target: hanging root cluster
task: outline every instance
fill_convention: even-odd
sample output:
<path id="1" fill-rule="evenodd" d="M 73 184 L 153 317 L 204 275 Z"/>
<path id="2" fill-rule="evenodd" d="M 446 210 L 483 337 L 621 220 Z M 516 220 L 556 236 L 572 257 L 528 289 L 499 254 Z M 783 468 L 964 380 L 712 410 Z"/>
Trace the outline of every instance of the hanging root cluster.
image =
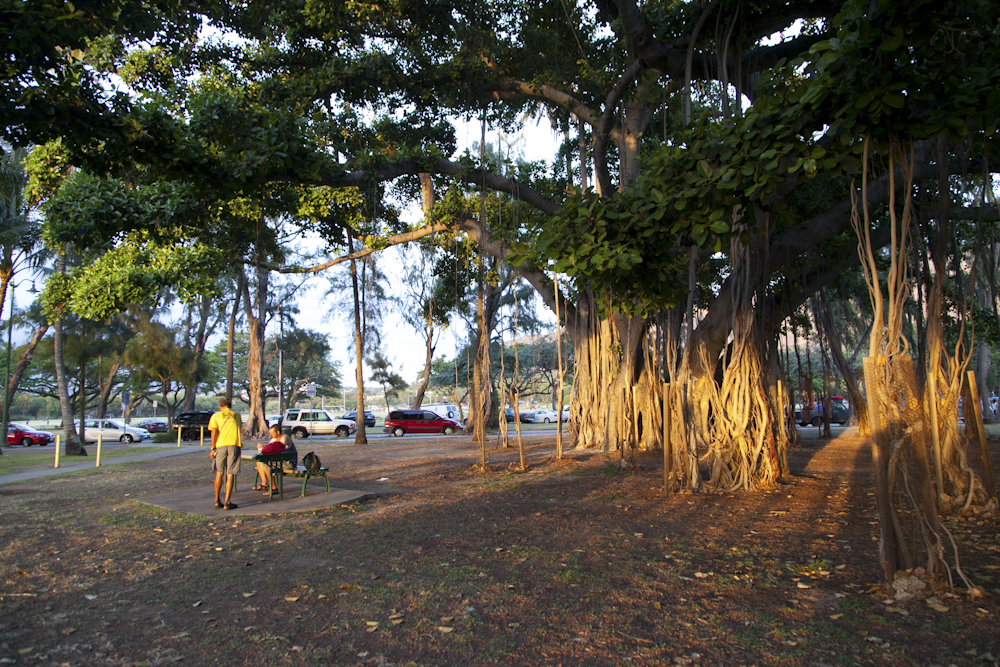
<path id="1" fill-rule="evenodd" d="M 879 556 L 886 584 L 902 591 L 900 582 L 922 577 L 933 585 L 945 574 L 952 583 L 944 537 L 947 533 L 938 516 L 937 497 L 942 477 L 939 422 L 953 422 L 957 433 L 957 391 L 953 389 L 966 364 L 949 359 L 947 376 L 938 360 L 941 351 L 940 338 L 929 330 L 932 353 L 926 390 L 921 390 L 903 331 L 905 304 L 909 293 L 906 244 L 912 219 L 912 146 L 891 145 L 888 163 L 890 183 L 889 222 L 890 227 L 889 268 L 882 283 L 871 238 L 872 223 L 867 203 L 869 141 L 865 139 L 861 202 L 855 198 L 852 218 L 859 241 L 859 253 L 874 313 L 869 352 L 864 361 L 865 390 L 872 433 L 872 452 L 880 533 Z M 904 180 L 905 199 L 899 212 L 894 196 L 897 164 Z M 953 568 L 963 580 L 972 595 L 978 590 L 964 578 L 953 543 Z M 951 437 L 948 425 L 943 432 L 956 449 L 963 448 L 960 439 Z M 968 489 L 976 488 L 975 479 L 971 476 Z M 932 474 L 931 453 L 934 457 L 936 474 Z M 955 455 L 964 461 L 964 451 Z"/>

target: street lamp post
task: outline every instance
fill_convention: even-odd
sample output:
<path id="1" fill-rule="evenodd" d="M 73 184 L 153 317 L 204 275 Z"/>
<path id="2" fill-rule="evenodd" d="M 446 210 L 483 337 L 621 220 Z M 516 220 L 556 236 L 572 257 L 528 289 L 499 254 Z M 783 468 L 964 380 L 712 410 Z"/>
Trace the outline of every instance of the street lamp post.
<path id="1" fill-rule="evenodd" d="M 2 424 L 0 424 L 0 445 L 7 445 L 8 426 L 10 397 L 8 395 L 10 387 L 10 363 L 12 351 L 12 334 L 13 318 L 15 307 L 15 296 L 16 288 L 27 281 L 20 282 L 11 284 L 10 311 L 8 326 L 7 356 L 4 380 L 4 397 L 2 413 Z M 32 286 L 29 291 L 34 294 L 38 292 L 32 280 Z"/>

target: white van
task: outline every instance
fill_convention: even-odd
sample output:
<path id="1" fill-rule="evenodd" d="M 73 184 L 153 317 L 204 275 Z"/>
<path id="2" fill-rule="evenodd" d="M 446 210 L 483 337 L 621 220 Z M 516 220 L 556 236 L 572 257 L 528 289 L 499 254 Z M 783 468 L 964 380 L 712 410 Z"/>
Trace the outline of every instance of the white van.
<path id="1" fill-rule="evenodd" d="M 457 405 L 448 403 L 429 404 L 425 403 L 420 406 L 420 410 L 427 410 L 433 412 L 439 416 L 456 422 L 460 422 L 460 412 Z"/>

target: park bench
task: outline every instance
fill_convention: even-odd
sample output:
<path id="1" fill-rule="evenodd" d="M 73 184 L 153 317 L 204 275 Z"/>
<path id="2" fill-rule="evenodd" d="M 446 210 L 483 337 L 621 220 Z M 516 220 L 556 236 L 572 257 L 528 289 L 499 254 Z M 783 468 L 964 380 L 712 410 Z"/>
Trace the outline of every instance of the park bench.
<path id="1" fill-rule="evenodd" d="M 263 463 L 268 466 L 271 477 L 271 482 L 269 486 L 269 500 L 272 500 L 276 486 L 279 498 L 283 500 L 283 478 L 287 476 L 299 478 L 304 478 L 301 492 L 301 496 L 305 496 L 306 486 L 310 478 L 322 477 L 326 486 L 326 493 L 330 493 L 330 487 L 327 475 L 329 469 L 324 467 L 316 471 L 311 471 L 300 465 L 293 471 L 283 469 L 283 463 L 292 460 L 293 454 L 286 452 L 276 454 L 258 454 L 252 458 L 253 461 Z M 254 486 L 259 486 L 259 472 Z"/>

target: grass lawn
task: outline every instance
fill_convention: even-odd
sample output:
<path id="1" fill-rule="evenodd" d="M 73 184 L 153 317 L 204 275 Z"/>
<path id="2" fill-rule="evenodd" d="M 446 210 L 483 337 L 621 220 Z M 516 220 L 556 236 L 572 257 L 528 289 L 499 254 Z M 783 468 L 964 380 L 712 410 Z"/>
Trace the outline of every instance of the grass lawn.
<path id="1" fill-rule="evenodd" d="M 212 499 L 205 455 L 191 454 L 0 486 L 0 500 L 9 518 L 0 528 L 0 660 L 31 665 L 401 665 L 775 665 L 996 665 L 999 653 L 1000 540 L 997 511 L 946 517 L 968 577 L 989 594 L 973 602 L 946 587 L 926 592 L 926 599 L 890 604 L 879 586 L 868 448 L 848 430 L 832 441 L 816 441 L 814 432 L 789 456 L 793 474 L 779 487 L 754 492 L 663 495 L 656 455 L 643 456 L 639 469 L 621 472 L 616 457 L 580 449 L 555 462 L 553 435 L 529 438 L 529 471 L 516 471 L 517 451 L 487 447 L 491 470 L 484 475 L 473 467 L 480 450 L 465 438 L 387 439 L 369 447 L 342 440 L 310 443 L 332 471 L 332 485 L 379 493 L 377 500 L 298 513 L 280 513 L 210 519 L 157 508 L 136 500 L 178 488 Z M 246 466 L 240 487 L 253 478 Z"/>
<path id="2" fill-rule="evenodd" d="M 16 473 L 43 468 L 51 468 L 54 463 L 54 446 L 14 450 L 5 447 L 3 454 L 0 458 L 0 475 Z M 106 445 L 102 447 L 102 461 L 118 457 L 157 452 L 169 448 L 163 447 L 110 446 Z M 72 457 L 60 456 L 60 465 L 69 465 L 88 461 L 92 463 L 96 460 L 96 444 L 87 444 L 88 457 Z"/>

